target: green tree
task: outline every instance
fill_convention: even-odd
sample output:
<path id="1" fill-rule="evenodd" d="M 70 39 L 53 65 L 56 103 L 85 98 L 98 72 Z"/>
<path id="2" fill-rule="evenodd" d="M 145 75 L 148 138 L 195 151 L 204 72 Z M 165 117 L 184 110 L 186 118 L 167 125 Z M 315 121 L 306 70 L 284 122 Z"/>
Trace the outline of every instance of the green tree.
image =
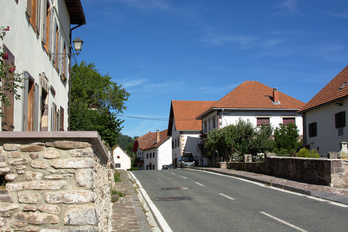
<path id="1" fill-rule="evenodd" d="M 289 125 L 281 125 L 275 129 L 274 135 L 276 152 L 283 151 L 279 153 L 282 153 L 287 152 L 288 154 L 290 153 L 294 153 L 297 148 L 302 144 L 299 140 L 299 135 L 298 130 L 296 125 L 292 123 L 287 124 Z"/>
<path id="2" fill-rule="evenodd" d="M 70 130 L 77 131 L 98 131 L 101 137 L 110 148 L 116 144 L 118 135 L 122 128 L 123 120 L 117 119 L 116 115 L 123 112 L 127 107 L 123 104 L 128 100 L 129 95 L 123 87 L 112 81 L 110 76 L 106 75 L 101 75 L 96 68 L 94 64 L 87 64 L 83 61 L 79 65 L 75 64 L 72 68 L 71 75 L 71 93 Z"/>
<path id="3" fill-rule="evenodd" d="M 251 153 L 253 154 L 260 153 L 264 153 L 268 151 L 272 151 L 273 150 L 275 145 L 275 141 L 271 138 L 273 130 L 273 128 L 269 125 L 262 125 L 255 131 L 256 135 L 253 140 L 252 151 Z"/>

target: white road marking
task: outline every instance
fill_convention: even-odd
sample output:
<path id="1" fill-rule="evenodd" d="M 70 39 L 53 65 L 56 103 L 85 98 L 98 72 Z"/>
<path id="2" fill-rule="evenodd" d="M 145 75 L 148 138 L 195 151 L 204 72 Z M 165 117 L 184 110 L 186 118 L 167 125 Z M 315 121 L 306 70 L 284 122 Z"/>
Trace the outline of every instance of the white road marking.
<path id="1" fill-rule="evenodd" d="M 181 176 L 182 178 L 187 179 L 187 177 L 183 176 Z"/>
<path id="2" fill-rule="evenodd" d="M 206 187 L 204 185 L 198 182 L 194 182 L 198 185 L 201 185 L 199 186 Z"/>
<path id="3" fill-rule="evenodd" d="M 303 229 L 292 224 L 278 218 L 264 212 L 260 211 L 260 213 L 273 219 L 292 228 L 302 232 L 307 232 L 307 231 Z"/>
<path id="4" fill-rule="evenodd" d="M 231 200 L 235 200 L 235 199 L 222 193 L 219 193 L 220 195 Z"/>
<path id="5" fill-rule="evenodd" d="M 330 204 L 341 207 L 346 208 L 348 207 L 348 205 L 343 204 L 335 202 L 329 202 Z"/>
<path id="6" fill-rule="evenodd" d="M 177 173 L 172 172 L 168 172 L 175 175 Z"/>

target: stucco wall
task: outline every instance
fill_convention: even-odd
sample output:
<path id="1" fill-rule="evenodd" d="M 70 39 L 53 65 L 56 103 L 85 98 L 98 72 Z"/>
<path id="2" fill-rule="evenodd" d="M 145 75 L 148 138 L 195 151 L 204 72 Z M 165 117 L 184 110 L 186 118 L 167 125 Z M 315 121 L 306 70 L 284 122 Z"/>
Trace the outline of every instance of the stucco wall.
<path id="1" fill-rule="evenodd" d="M 61 106 L 65 110 L 64 117 L 64 130 L 67 130 L 68 124 L 68 103 L 69 81 L 63 81 L 53 65 L 52 56 L 44 49 L 42 41 L 43 34 L 43 24 L 45 20 L 43 18 L 43 1 L 40 2 L 42 7 L 40 13 L 39 33 L 37 34 L 28 22 L 28 18 L 26 13 L 27 1 L 14 1 L 1 0 L 0 3 L 2 11 L 0 15 L 0 21 L 2 26 L 10 26 L 10 30 L 6 33 L 3 43 L 0 39 L 0 46 L 5 45 L 15 57 L 16 73 L 28 72 L 39 86 L 40 96 L 42 87 L 40 75 L 44 73 L 48 80 L 48 85 L 54 88 L 55 94 L 50 90 L 48 94 L 48 130 L 52 130 L 51 125 L 52 112 L 51 109 L 54 102 L 59 110 Z M 60 41 L 64 41 L 66 46 L 69 46 L 70 26 L 70 18 L 64 0 L 56 0 L 51 6 L 52 17 L 51 22 L 51 28 L 55 28 L 58 24 L 59 29 Z M 26 90 L 21 88 L 18 92 L 22 96 L 20 100 L 15 100 L 14 109 L 14 131 L 23 131 L 23 96 Z M 66 62 L 66 71 L 70 65 L 69 60 L 65 55 Z M 51 30 L 51 36 L 52 40 L 55 36 L 55 30 Z M 39 103 L 35 112 L 40 112 Z M 62 61 L 64 55 L 60 55 L 59 61 Z M 69 79 L 69 72 L 67 72 L 67 78 Z M 50 52 L 55 53 L 52 49 Z M 64 45 L 60 44 L 61 48 Z M 54 42 L 50 44 L 53 46 Z M 35 129 L 40 130 L 39 127 Z"/>
<path id="2" fill-rule="evenodd" d="M 120 147 L 116 147 L 113 152 L 113 156 L 114 164 L 115 169 L 121 169 L 126 170 L 131 168 L 131 159 Z M 116 167 L 116 163 L 118 163 L 122 166 L 119 168 Z M 119 157 L 121 158 L 116 158 Z"/>
<path id="3" fill-rule="evenodd" d="M 111 204 L 109 171 L 108 166 L 109 158 L 97 132 L 0 132 L 0 175 L 6 179 L 6 190 L 0 190 L 0 231 L 46 231 L 50 229 L 57 231 L 108 231 L 110 216 Z"/>
<path id="4" fill-rule="evenodd" d="M 340 143 L 343 141 L 348 141 L 348 125 L 346 122 L 346 127 L 343 128 L 343 135 L 341 136 L 338 135 L 338 130 L 335 126 L 335 114 L 342 111 L 346 111 L 346 116 L 348 113 L 348 99 L 342 101 L 342 106 L 336 104 L 332 104 L 316 109 L 309 111 L 305 113 L 306 121 L 306 136 L 306 143 L 310 145 L 310 149 L 315 149 L 319 148 L 319 153 L 325 153 L 334 151 L 337 152 L 340 150 Z M 317 136 L 313 137 L 308 137 L 308 125 L 313 122 L 317 122 Z"/>

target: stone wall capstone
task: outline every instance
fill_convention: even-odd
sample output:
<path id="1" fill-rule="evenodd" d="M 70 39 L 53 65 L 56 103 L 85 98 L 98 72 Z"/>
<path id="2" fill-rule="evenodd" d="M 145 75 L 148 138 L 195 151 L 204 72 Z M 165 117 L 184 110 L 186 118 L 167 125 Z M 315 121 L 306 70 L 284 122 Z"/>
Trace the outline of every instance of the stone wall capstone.
<path id="1" fill-rule="evenodd" d="M 67 231 L 71 232 L 84 231 L 108 231 L 110 217 L 111 203 L 109 169 L 108 164 L 109 156 L 97 132 L 0 132 L 0 175 L 2 187 L 0 187 L 0 231 L 37 231 L 50 232 Z"/>

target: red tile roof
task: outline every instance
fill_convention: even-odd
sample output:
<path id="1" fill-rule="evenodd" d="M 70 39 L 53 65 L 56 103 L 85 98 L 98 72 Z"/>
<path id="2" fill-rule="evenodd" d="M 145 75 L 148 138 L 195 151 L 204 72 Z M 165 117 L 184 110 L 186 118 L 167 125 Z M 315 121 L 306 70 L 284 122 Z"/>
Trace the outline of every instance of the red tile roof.
<path id="1" fill-rule="evenodd" d="M 284 109 L 299 110 L 305 103 L 283 93 L 278 91 L 279 100 L 280 104 L 275 104 L 273 101 L 273 88 L 267 86 L 259 82 L 255 81 L 245 81 L 213 105 L 211 107 L 209 110 L 216 109 Z"/>
<path id="2" fill-rule="evenodd" d="M 168 128 L 171 135 L 172 126 L 174 120 L 177 131 L 202 131 L 202 125 L 201 120 L 197 120 L 196 117 L 211 107 L 217 101 L 184 101 L 172 100 L 171 105 L 169 124 Z"/>
<path id="3" fill-rule="evenodd" d="M 312 109 L 340 99 L 348 96 L 348 66 L 347 66 L 333 79 L 320 91 L 306 104 L 301 108 L 300 112 L 304 112 Z"/>
<path id="4" fill-rule="evenodd" d="M 139 149 L 144 150 L 160 147 L 159 146 L 162 144 L 170 137 L 168 136 L 167 135 L 167 130 L 164 130 L 158 133 L 160 133 L 160 139 L 158 143 L 157 140 L 157 133 L 155 132 L 149 132 L 146 134 L 136 139 L 138 143 Z"/>

